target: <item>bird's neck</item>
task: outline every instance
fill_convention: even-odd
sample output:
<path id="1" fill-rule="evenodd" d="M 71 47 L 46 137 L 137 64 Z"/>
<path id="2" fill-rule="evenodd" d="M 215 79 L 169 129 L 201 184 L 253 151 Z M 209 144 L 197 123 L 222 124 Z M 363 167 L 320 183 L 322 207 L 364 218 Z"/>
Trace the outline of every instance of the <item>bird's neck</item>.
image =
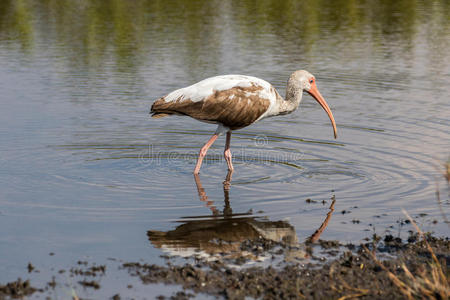
<path id="1" fill-rule="evenodd" d="M 281 112 L 284 113 L 289 113 L 295 111 L 298 107 L 300 103 L 302 98 L 303 90 L 295 83 L 290 80 L 289 80 L 287 85 L 286 94 L 285 100 L 283 102 L 281 106 Z"/>

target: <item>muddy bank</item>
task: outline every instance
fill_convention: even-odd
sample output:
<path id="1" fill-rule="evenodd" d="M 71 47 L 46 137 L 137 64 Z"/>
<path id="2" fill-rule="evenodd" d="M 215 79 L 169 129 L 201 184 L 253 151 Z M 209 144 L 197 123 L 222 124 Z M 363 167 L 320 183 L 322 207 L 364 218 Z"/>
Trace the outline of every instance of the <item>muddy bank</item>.
<path id="1" fill-rule="evenodd" d="M 255 267 L 248 264 L 249 258 L 238 259 L 227 256 L 215 256 L 214 260 L 197 258 L 191 263 L 175 264 L 169 256 L 165 265 L 156 265 L 143 262 L 116 262 L 116 269 L 81 261 L 68 270 L 59 270 L 77 279 L 73 290 L 89 289 L 91 297 L 102 290 L 101 279 L 106 274 L 125 270 L 130 278 L 138 278 L 144 285 L 161 284 L 173 285 L 184 290 L 174 289 L 172 296 L 160 295 L 158 299 L 189 299 L 201 294 L 230 299 L 243 299 L 247 297 L 270 299 L 346 299 L 356 297 L 367 299 L 406 299 L 406 294 L 394 282 L 392 276 L 408 285 L 413 283 L 409 274 L 418 277 L 430 270 L 430 264 L 433 260 L 430 252 L 425 243 L 413 234 L 405 241 L 390 235 L 372 237 L 371 241 L 360 245 L 343 245 L 338 242 L 319 240 L 316 244 L 309 243 L 304 250 L 310 256 L 303 263 L 281 262 L 265 267 Z M 29 281 L 19 280 L 0 286 L 0 299 L 19 298 L 26 296 L 47 296 L 50 290 L 59 283 L 54 278 L 44 287 L 33 287 Z M 251 242 L 247 241 L 241 243 L 240 248 L 254 256 L 266 255 L 275 260 L 276 256 L 286 257 L 285 252 L 293 250 L 288 245 L 262 239 L 258 239 Z M 440 263 L 445 274 L 450 271 L 450 244 L 448 238 L 438 238 L 428 235 L 427 239 Z M 107 291 L 112 299 L 131 298 L 122 290 Z M 316 257 L 314 253 L 328 253 L 328 259 Z M 376 261 L 371 253 L 376 253 Z M 146 298 L 145 292 L 141 297 Z"/>
<path id="2" fill-rule="evenodd" d="M 218 260 L 210 262 L 200 261 L 195 265 L 173 266 L 161 266 L 138 263 L 126 263 L 122 266 L 127 269 L 132 276 L 137 276 L 145 283 L 160 283 L 181 285 L 184 289 L 194 294 L 202 293 L 232 299 L 243 299 L 247 297 L 270 299 L 330 299 L 360 297 L 367 299 L 405 299 L 405 294 L 394 283 L 388 274 L 388 270 L 404 282 L 411 282 L 402 267 L 403 263 L 413 276 L 423 272 L 431 261 L 430 253 L 423 242 L 417 242 L 417 236 L 411 236 L 407 242 L 403 243 L 400 239 L 387 235 L 378 246 L 377 251 L 379 256 L 385 258 L 381 261 L 376 261 L 370 253 L 373 248 L 373 242 L 358 246 L 350 245 L 342 246 L 356 251 L 347 250 L 336 259 L 327 262 L 320 266 L 310 263 L 306 265 L 296 264 L 289 264 L 281 268 L 269 267 L 265 268 L 257 267 L 242 268 L 230 267 L 226 261 Z M 448 273 L 450 262 L 450 247 L 448 239 L 439 239 L 429 236 L 428 240 L 443 267 L 444 272 Z M 328 250 L 342 247 L 339 243 L 331 241 L 321 241 L 322 248 Z M 395 255 L 396 258 L 386 259 L 387 256 Z M 253 245 L 259 250 L 263 245 Z M 179 295 L 181 300 L 187 295 Z"/>

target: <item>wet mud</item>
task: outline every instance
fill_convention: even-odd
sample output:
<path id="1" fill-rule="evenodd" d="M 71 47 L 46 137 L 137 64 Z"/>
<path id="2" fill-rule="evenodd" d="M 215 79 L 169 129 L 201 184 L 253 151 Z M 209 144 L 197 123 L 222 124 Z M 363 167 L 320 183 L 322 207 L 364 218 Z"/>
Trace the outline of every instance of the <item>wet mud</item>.
<path id="1" fill-rule="evenodd" d="M 166 256 L 166 265 L 156 265 L 143 262 L 117 262 L 117 270 L 112 270 L 103 266 L 81 261 L 67 271 L 70 277 L 84 277 L 76 284 L 85 289 L 91 289 L 94 296 L 96 291 L 102 288 L 97 280 L 108 272 L 123 270 L 131 277 L 138 278 L 144 284 L 161 284 L 172 285 L 183 288 L 169 296 L 159 294 L 158 299 L 190 299 L 202 294 L 227 299 L 243 299 L 247 297 L 263 299 L 346 299 L 356 298 L 367 299 L 407 299 L 405 295 L 393 282 L 388 271 L 406 283 L 410 279 L 401 266 L 405 266 L 413 276 L 420 274 L 432 264 L 431 254 L 424 241 L 418 235 L 412 234 L 409 238 L 403 241 L 399 238 L 388 235 L 382 237 L 374 236 L 368 243 L 357 245 L 349 244 L 343 245 L 336 241 L 319 240 L 315 243 L 307 243 L 305 251 L 310 257 L 302 263 L 281 261 L 266 267 L 248 265 L 249 259 L 238 259 L 224 255 L 214 256 L 214 259 L 195 257 L 190 263 L 176 264 L 172 261 L 177 257 Z M 294 250 L 289 244 L 259 238 L 240 243 L 239 247 L 256 257 L 263 255 L 270 257 L 287 257 L 286 252 Z M 35 294 L 44 294 L 57 283 L 53 277 L 46 287 L 41 288 L 32 286 L 29 281 L 18 280 L 0 286 L 0 299 L 21 298 Z M 446 275 L 450 270 L 450 244 L 448 238 L 437 238 L 427 234 L 426 238 Z M 111 291 L 111 299 L 121 299 L 130 298 L 122 291 Z M 336 256 L 330 255 L 325 259 L 316 257 L 315 253 L 334 252 Z"/>
<path id="2" fill-rule="evenodd" d="M 362 297 L 366 299 L 405 299 L 406 297 L 399 288 L 395 286 L 388 273 L 380 264 L 397 276 L 401 280 L 409 281 L 401 265 L 404 264 L 413 275 L 423 270 L 431 261 L 431 256 L 423 241 L 417 243 L 417 235 L 404 242 L 387 234 L 375 249 L 372 242 L 356 246 L 351 244 L 343 246 L 334 241 L 319 241 L 320 247 L 324 250 L 343 248 L 347 249 L 335 259 L 329 259 L 319 266 L 311 263 L 305 264 L 288 264 L 280 268 L 270 266 L 266 268 L 258 267 L 241 268 L 230 265 L 230 261 L 225 260 L 205 261 L 200 261 L 193 265 L 188 264 L 181 266 L 170 265 L 162 266 L 138 263 L 124 263 L 123 268 L 127 269 L 130 275 L 139 277 L 145 284 L 160 283 L 180 285 L 187 291 L 194 294 L 202 293 L 228 299 L 243 299 L 247 297 L 267 299 L 329 299 Z M 429 236 L 427 238 L 439 260 L 444 270 L 448 273 L 450 264 L 450 247 L 448 239 L 439 239 Z M 274 244 L 261 240 L 251 245 L 244 243 L 243 248 L 266 249 Z M 375 260 L 369 252 L 380 254 L 381 260 Z M 288 251 L 288 247 L 282 247 L 283 251 Z M 183 294 L 179 299 L 185 299 Z M 386 260 L 385 256 L 392 257 Z"/>

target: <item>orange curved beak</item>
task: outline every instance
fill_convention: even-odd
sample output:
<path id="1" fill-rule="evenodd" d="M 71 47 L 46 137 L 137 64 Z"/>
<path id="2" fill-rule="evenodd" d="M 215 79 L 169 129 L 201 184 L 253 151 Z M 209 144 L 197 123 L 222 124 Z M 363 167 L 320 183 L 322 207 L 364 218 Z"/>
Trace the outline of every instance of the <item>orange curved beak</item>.
<path id="1" fill-rule="evenodd" d="M 331 110 L 325 100 L 320 93 L 316 85 L 315 81 L 311 84 L 311 88 L 308 92 L 311 96 L 315 98 L 317 101 L 327 113 L 331 121 L 333 127 L 335 140 L 337 137 L 337 130 L 335 121 L 332 113 Z"/>

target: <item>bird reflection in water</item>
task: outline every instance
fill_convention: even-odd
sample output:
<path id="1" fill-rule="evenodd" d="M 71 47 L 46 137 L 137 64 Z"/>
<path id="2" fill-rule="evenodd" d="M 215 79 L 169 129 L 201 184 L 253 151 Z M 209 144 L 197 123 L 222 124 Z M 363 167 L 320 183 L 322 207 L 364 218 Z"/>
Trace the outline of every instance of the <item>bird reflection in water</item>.
<path id="1" fill-rule="evenodd" d="M 284 260 L 288 261 L 309 257 L 305 244 L 317 241 L 327 226 L 334 210 L 335 201 L 334 196 L 326 217 L 319 228 L 303 243 L 299 242 L 294 227 L 285 221 L 271 221 L 263 217 L 252 216 L 252 212 L 238 213 L 233 213 L 230 203 L 229 194 L 231 184 L 232 172 L 228 172 L 226 179 L 223 183 L 224 201 L 224 207 L 221 213 L 208 197 L 201 183 L 199 175 L 195 174 L 194 177 L 199 197 L 211 211 L 213 215 L 185 217 L 175 229 L 166 232 L 151 230 L 147 232 L 150 242 L 156 247 L 161 249 L 171 255 L 187 257 L 201 256 L 211 260 L 219 256 L 223 259 L 232 259 L 243 258 L 251 260 L 262 260 L 264 255 L 256 255 L 242 246 L 243 242 L 250 246 L 253 242 L 256 247 L 263 241 L 281 243 L 284 247 Z"/>

